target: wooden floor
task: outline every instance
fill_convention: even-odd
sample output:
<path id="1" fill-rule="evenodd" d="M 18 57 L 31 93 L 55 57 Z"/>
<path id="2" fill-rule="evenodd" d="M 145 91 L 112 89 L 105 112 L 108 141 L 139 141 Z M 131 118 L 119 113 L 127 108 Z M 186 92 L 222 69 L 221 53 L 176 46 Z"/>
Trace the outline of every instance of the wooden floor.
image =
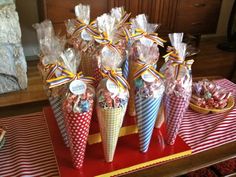
<path id="1" fill-rule="evenodd" d="M 48 101 L 43 89 L 41 78 L 37 69 L 36 65 L 37 61 L 28 62 L 28 73 L 29 85 L 27 90 L 20 91 L 12 93 L 4 94 L 0 95 L 0 117 L 16 115 L 29 113 L 37 111 L 41 111 L 43 106 L 48 105 Z M 196 56 L 194 65 L 193 66 L 193 76 L 197 77 L 210 76 L 222 76 L 232 80 L 232 81 L 236 82 L 236 75 L 235 71 L 236 65 L 236 53 L 224 52 L 216 48 L 216 45 L 221 42 L 222 42 L 222 38 L 212 38 L 208 39 L 202 39 L 200 46 L 201 53 Z M 176 160 L 172 162 L 166 163 L 158 167 L 153 168 L 129 175 L 127 176 L 174 176 L 186 173 L 190 171 L 198 169 L 212 164 L 221 161 L 226 160 L 233 157 L 236 157 L 236 143 L 234 142 L 227 145 L 219 147 L 209 151 L 197 154 L 190 157 Z"/>

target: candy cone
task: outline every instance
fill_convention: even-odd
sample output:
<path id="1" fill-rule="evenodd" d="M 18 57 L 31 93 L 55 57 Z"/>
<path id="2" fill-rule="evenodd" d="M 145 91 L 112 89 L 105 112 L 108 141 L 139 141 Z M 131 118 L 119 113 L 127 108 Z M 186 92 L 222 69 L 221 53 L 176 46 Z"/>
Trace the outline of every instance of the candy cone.
<path id="1" fill-rule="evenodd" d="M 64 118 L 62 110 L 62 98 L 60 97 L 49 97 L 49 101 L 53 111 L 54 115 L 55 118 L 59 129 L 64 142 L 67 147 L 69 147 L 69 145 L 67 133 L 66 131 Z"/>
<path id="2" fill-rule="evenodd" d="M 68 135 L 69 142 L 70 146 L 70 150 L 72 158 L 73 166 L 78 169 L 82 167 L 85 155 L 86 146 L 87 142 L 92 114 L 92 109 L 90 109 L 90 111 L 83 113 L 74 113 L 73 111 L 69 112 L 64 107 L 63 110 L 65 113 L 65 117 L 66 127 Z"/>
<path id="3" fill-rule="evenodd" d="M 133 78 L 135 73 L 140 69 L 140 64 L 139 66 L 137 62 L 136 62 L 131 59 L 129 64 L 129 72 L 128 81 L 130 85 L 130 96 L 128 106 L 128 112 L 130 116 L 134 116 L 136 115 L 135 106 L 135 93 L 134 78 Z"/>
<path id="4" fill-rule="evenodd" d="M 81 65 L 80 63 L 82 71 L 85 76 L 89 76 L 92 77 L 94 73 L 94 71 L 92 67 L 93 64 L 92 63 L 94 62 L 91 58 L 89 54 L 87 53 L 82 52 L 81 55 Z"/>
<path id="5" fill-rule="evenodd" d="M 162 96 L 158 97 L 160 98 L 144 98 L 136 97 L 135 102 L 137 116 L 138 128 L 139 135 L 140 151 L 143 152 L 147 152 L 150 142 L 156 119 L 161 102 L 162 98 Z"/>
<path id="6" fill-rule="evenodd" d="M 100 129 L 102 140 L 105 158 L 106 162 L 112 162 L 113 160 L 114 155 L 118 139 L 120 130 L 123 120 L 126 109 L 126 107 L 124 108 L 111 108 L 105 109 L 98 107 L 97 108 L 97 114 L 99 122 Z"/>
<path id="7" fill-rule="evenodd" d="M 182 120 L 184 114 L 189 103 L 188 100 L 190 99 L 182 97 L 178 97 L 173 94 L 165 97 L 165 110 L 167 130 L 167 144 L 173 145 L 174 144 L 180 127 Z"/>
<path id="8" fill-rule="evenodd" d="M 165 117 L 164 105 L 163 100 L 162 100 L 159 110 L 156 121 L 155 126 L 155 128 L 161 128 L 162 124 L 164 123 Z"/>

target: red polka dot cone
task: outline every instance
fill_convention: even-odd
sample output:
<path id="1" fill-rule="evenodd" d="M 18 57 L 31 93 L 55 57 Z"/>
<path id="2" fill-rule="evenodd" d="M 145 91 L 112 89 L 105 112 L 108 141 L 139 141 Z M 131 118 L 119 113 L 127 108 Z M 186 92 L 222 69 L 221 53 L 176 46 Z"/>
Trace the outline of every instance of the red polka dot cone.
<path id="1" fill-rule="evenodd" d="M 78 169 L 82 167 L 83 165 L 85 154 L 86 146 L 89 132 L 90 124 L 92 116 L 92 111 L 93 113 L 92 107 L 88 112 L 80 113 L 76 113 L 67 109 L 66 108 L 67 101 L 65 101 L 63 105 L 63 109 L 65 118 L 66 128 L 67 131 L 70 148 L 70 150 L 72 158 L 73 166 Z"/>

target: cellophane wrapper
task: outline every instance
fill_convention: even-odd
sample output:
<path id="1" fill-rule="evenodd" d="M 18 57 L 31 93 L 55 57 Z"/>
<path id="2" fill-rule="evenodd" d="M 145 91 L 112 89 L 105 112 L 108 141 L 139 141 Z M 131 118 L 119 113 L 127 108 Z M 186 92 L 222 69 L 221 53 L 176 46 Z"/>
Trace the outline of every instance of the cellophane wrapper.
<path id="1" fill-rule="evenodd" d="M 63 111 L 65 119 L 66 127 L 66 129 L 68 136 L 73 165 L 76 168 L 81 168 L 83 165 L 84 160 L 87 141 L 89 132 L 93 109 L 94 103 L 95 92 L 94 87 L 89 84 L 87 84 L 87 88 L 85 93 L 80 95 L 76 95 L 72 93 L 69 91 L 67 92 L 66 97 L 63 102 Z"/>
<path id="2" fill-rule="evenodd" d="M 63 118 L 62 107 L 63 95 L 65 94 L 66 90 L 66 86 L 62 86 L 51 89 L 49 89 L 47 83 L 46 85 L 46 80 L 49 79 L 48 76 L 51 71 L 52 68 L 46 66 L 53 64 L 62 63 L 62 58 L 61 60 L 60 56 L 63 52 L 65 45 L 65 38 L 57 36 L 55 34 L 51 21 L 47 20 L 43 22 L 35 24 L 32 26 L 36 29 L 40 50 L 40 61 L 38 65 L 38 68 L 42 76 L 43 81 L 44 85 L 44 88 L 46 92 L 51 106 L 59 129 L 65 145 L 69 146 L 67 135 L 65 128 L 64 117 Z M 57 75 L 59 76 L 61 72 L 57 70 Z M 54 73 L 51 77 L 56 77 Z M 68 55 L 68 52 L 64 52 L 67 53 Z"/>
<path id="3" fill-rule="evenodd" d="M 121 33 L 121 29 L 117 27 L 119 26 L 119 20 L 117 16 L 113 14 L 106 14 L 106 13 L 96 18 L 97 27 L 100 33 L 106 36 L 106 39 L 110 41 L 113 46 L 118 49 L 120 53 L 120 57 L 115 59 L 120 61 L 117 67 L 121 68 L 126 56 L 126 43 L 125 38 L 121 38 L 119 34 Z M 109 45 L 105 45 L 101 43 L 97 40 L 95 39 L 100 45 L 100 47 L 95 56 L 96 58 L 96 62 L 93 63 L 97 65 L 95 68 L 95 74 L 93 75 L 94 79 L 95 77 L 98 84 L 101 79 L 102 79 L 102 76 L 99 71 L 101 69 L 102 63 L 102 56 L 101 56 L 104 51 L 104 48 L 108 48 Z M 105 49 L 106 51 L 108 50 L 106 49 Z"/>
<path id="4" fill-rule="evenodd" d="M 75 9 L 76 19 L 71 19 L 67 21 L 66 26 L 67 31 L 68 43 L 72 45 L 78 52 L 79 50 L 81 61 L 80 70 L 82 71 L 85 76 L 94 76 L 94 72 L 97 66 L 93 63 L 96 63 L 96 57 L 93 57 L 98 55 L 99 48 L 100 46 L 96 42 L 93 37 L 92 34 L 88 32 L 86 28 L 81 31 L 77 31 L 78 27 L 77 23 L 77 19 L 86 24 L 86 25 L 90 25 L 90 6 L 86 5 L 78 4 L 80 5 L 75 6 Z M 97 30 L 95 24 L 91 26 L 96 30 Z"/>
<path id="5" fill-rule="evenodd" d="M 138 60 L 139 60 L 144 63 L 149 64 L 156 66 L 156 62 L 158 61 L 159 57 L 159 50 L 157 44 L 154 43 L 150 40 L 144 37 L 141 38 L 137 40 L 131 40 L 130 43 L 129 52 L 128 50 L 129 56 L 129 72 L 128 81 L 130 85 L 131 88 L 130 93 L 130 98 L 128 107 L 128 111 L 130 116 L 134 116 L 136 115 L 135 106 L 135 94 L 134 85 L 133 81 L 134 75 L 140 68 L 140 66 L 137 61 Z M 132 22 L 131 29 L 132 33 L 135 33 L 135 30 L 140 29 L 148 33 L 156 32 L 154 31 L 158 28 L 158 24 L 152 24 L 148 23 L 147 18 L 144 14 L 139 14 L 135 19 L 131 19 L 131 24 Z"/>

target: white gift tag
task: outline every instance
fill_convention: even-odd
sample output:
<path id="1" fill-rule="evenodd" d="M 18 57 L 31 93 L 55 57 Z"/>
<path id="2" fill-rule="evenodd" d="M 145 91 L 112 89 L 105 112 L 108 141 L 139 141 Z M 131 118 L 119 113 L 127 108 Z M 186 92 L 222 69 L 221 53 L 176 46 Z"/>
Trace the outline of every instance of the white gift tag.
<path id="1" fill-rule="evenodd" d="M 144 81 L 149 82 L 154 82 L 155 81 L 155 77 L 153 76 L 154 75 L 149 72 L 149 71 L 145 71 L 147 72 L 144 72 L 141 76 Z"/>
<path id="2" fill-rule="evenodd" d="M 86 41 L 91 41 L 92 39 L 91 35 L 88 34 L 86 30 L 83 30 L 81 33 L 81 38 Z"/>
<path id="3" fill-rule="evenodd" d="M 118 87 L 112 80 L 108 79 L 106 83 L 106 86 L 109 92 L 114 93 L 112 94 L 117 95 L 119 91 L 119 88 Z"/>
<path id="4" fill-rule="evenodd" d="M 75 80 L 71 82 L 69 86 L 70 91 L 74 94 L 76 95 L 80 95 L 85 93 L 87 88 L 86 84 L 82 81 L 80 80 Z"/>

